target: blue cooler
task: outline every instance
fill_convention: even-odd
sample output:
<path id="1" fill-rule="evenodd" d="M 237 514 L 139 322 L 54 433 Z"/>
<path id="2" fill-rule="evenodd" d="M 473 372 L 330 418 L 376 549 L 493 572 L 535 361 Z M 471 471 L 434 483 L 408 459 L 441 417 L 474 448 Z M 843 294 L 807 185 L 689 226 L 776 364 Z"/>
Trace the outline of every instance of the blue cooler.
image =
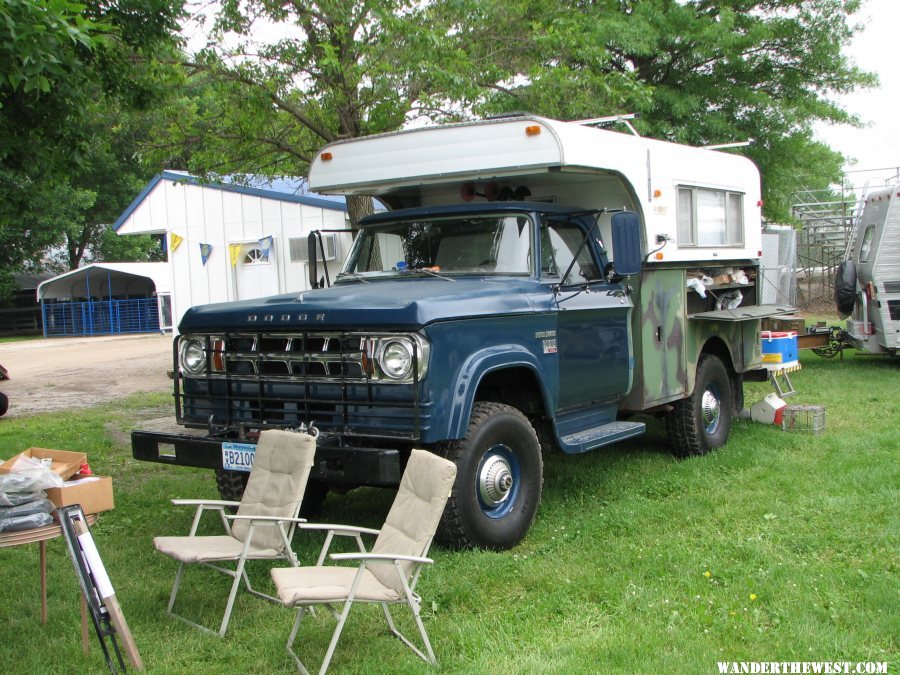
<path id="1" fill-rule="evenodd" d="M 797 333 L 793 331 L 778 332 L 774 331 L 761 331 L 762 351 L 762 364 L 766 369 L 775 371 L 799 366 Z"/>

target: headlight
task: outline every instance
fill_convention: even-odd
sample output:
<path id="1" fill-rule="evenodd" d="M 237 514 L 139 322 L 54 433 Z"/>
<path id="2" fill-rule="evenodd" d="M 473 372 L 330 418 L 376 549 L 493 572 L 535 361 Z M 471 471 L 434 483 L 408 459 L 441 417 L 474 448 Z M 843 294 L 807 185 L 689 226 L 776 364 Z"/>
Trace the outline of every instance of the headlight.
<path id="1" fill-rule="evenodd" d="M 411 344 L 405 340 L 392 339 L 382 343 L 382 348 L 380 353 L 379 364 L 384 374 L 393 379 L 406 379 L 411 375 L 413 363 L 413 356 Z"/>
<path id="2" fill-rule="evenodd" d="M 180 349 L 180 356 L 181 366 L 183 370 L 193 375 L 200 375 L 205 373 L 207 359 L 205 345 L 202 340 L 194 338 L 195 339 L 187 339 L 182 342 Z"/>

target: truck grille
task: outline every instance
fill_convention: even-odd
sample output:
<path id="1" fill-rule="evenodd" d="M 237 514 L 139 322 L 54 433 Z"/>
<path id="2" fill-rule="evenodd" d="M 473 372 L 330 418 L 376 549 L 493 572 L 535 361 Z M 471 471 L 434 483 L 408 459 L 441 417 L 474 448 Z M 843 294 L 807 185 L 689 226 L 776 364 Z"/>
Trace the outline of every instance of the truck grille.
<path id="1" fill-rule="evenodd" d="M 419 354 L 414 347 L 416 365 L 408 382 L 379 382 L 378 369 L 372 364 L 372 354 L 377 336 L 335 332 L 311 333 L 251 333 L 208 335 L 183 335 L 175 343 L 175 380 L 176 413 L 180 422 L 186 424 L 257 428 L 283 428 L 313 423 L 323 431 L 338 432 L 344 435 L 416 440 L 430 417 L 430 405 L 422 405 L 419 399 Z M 205 347 L 206 366 L 204 374 L 192 375 L 179 368 L 179 345 L 186 340 L 200 340 Z"/>
<path id="2" fill-rule="evenodd" d="M 225 338 L 222 342 L 222 352 L 215 352 L 215 341 L 212 346 L 214 359 L 218 353 L 224 360 L 224 370 L 228 374 L 288 378 L 300 376 L 315 379 L 345 378 L 356 381 L 366 381 L 365 354 L 365 337 L 357 335 L 335 334 L 292 334 L 288 335 L 262 334 L 258 335 L 238 335 Z"/>

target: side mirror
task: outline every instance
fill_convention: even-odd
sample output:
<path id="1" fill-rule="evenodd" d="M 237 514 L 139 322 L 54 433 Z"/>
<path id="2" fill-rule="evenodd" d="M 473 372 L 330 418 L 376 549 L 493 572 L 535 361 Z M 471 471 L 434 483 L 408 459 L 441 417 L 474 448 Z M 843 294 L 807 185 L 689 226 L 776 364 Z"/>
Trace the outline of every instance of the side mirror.
<path id="1" fill-rule="evenodd" d="M 308 271 L 309 287 L 313 289 L 319 288 L 317 264 L 317 232 L 312 232 L 308 235 L 307 244 L 307 267 Z"/>
<path id="2" fill-rule="evenodd" d="M 630 276 L 640 273 L 643 263 L 643 256 L 641 250 L 641 235 L 639 218 L 635 212 L 626 211 L 613 214 L 611 221 L 612 235 L 612 243 L 614 254 L 614 266 L 615 274 L 621 276 Z"/>

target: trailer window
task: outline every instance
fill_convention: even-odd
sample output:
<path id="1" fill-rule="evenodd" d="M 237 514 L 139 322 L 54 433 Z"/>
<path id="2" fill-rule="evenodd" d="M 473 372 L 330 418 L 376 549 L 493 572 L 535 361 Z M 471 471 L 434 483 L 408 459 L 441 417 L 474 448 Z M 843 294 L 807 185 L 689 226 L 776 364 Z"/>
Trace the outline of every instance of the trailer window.
<path id="1" fill-rule="evenodd" d="M 867 262 L 871 253 L 872 243 L 874 237 L 875 227 L 874 225 L 869 225 L 866 229 L 860 247 L 859 257 L 858 262 Z"/>
<path id="2" fill-rule="evenodd" d="M 680 247 L 739 246 L 743 244 L 743 197 L 741 193 L 693 187 L 679 187 L 677 194 L 677 223 L 678 243 Z"/>

